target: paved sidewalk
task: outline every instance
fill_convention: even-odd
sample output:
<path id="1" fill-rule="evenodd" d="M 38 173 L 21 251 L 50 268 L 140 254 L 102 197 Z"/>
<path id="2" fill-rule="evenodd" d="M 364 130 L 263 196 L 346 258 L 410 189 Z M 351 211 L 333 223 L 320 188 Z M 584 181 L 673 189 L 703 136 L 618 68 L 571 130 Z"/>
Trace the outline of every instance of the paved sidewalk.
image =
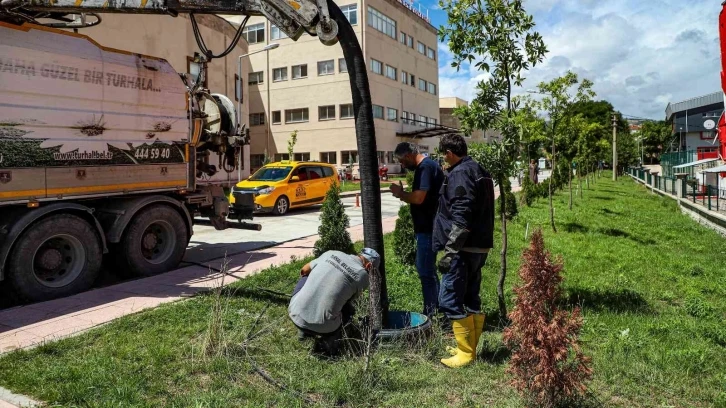
<path id="1" fill-rule="evenodd" d="M 217 286 L 222 275 L 213 271 L 221 269 L 222 258 L 202 264 L 205 266 L 190 266 L 156 276 L 127 282 L 86 292 L 69 297 L 0 311 L 0 354 L 37 345 L 76 334 L 126 315 L 185 298 Z M 318 235 L 295 240 L 271 248 L 242 253 L 229 257 L 229 272 L 242 279 L 274 265 L 284 264 L 294 257 L 302 258 L 311 254 Z M 359 225 L 349 229 L 353 241 L 363 240 L 363 226 Z M 396 217 L 383 219 L 384 234 L 394 230 Z M 233 283 L 235 279 L 227 277 L 224 284 Z"/>

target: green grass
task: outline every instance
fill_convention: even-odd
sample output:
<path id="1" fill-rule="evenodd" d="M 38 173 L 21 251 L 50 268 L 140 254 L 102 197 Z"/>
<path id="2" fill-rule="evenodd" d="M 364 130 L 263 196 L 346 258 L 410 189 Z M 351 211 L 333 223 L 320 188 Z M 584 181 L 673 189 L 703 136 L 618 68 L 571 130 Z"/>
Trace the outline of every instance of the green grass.
<path id="1" fill-rule="evenodd" d="M 340 183 L 341 191 L 342 192 L 360 191 L 361 187 L 360 182 L 358 181 L 345 181 L 344 185 L 343 182 Z M 381 189 L 387 188 L 392 184 L 391 182 L 387 182 L 381 181 L 380 183 Z"/>
<path id="2" fill-rule="evenodd" d="M 292 407 L 305 405 L 298 392 L 323 406 L 419 407 L 468 406 L 519 407 L 524 403 L 508 385 L 506 352 L 501 348 L 501 331 L 490 325 L 484 335 L 484 352 L 476 364 L 460 370 L 448 370 L 438 362 L 448 341 L 439 334 L 428 343 L 415 346 L 394 345 L 379 350 L 365 373 L 363 357 L 349 357 L 333 362 L 319 360 L 308 353 L 309 344 L 297 342 L 293 325 L 286 319 L 286 300 L 257 290 L 261 287 L 289 293 L 304 259 L 247 278 L 224 292 L 222 304 L 227 351 L 220 357 L 202 357 L 203 345 L 215 296 L 208 294 L 121 319 L 82 335 L 0 358 L 0 386 L 63 406 Z M 594 376 L 586 406 L 645 407 L 726 407 L 726 284 L 724 239 L 681 214 L 673 200 L 653 195 L 625 177 L 616 183 L 602 177 L 582 199 L 576 197 L 572 213 L 567 208 L 567 194 L 555 197 L 558 234 L 549 229 L 547 200 L 539 200 L 532 208 L 522 208 L 517 219 L 510 223 L 508 295 L 511 299 L 526 228 L 544 227 L 546 247 L 554 254 L 563 256 L 567 305 L 582 306 L 585 321 L 581 339 L 585 353 L 593 357 Z M 388 293 L 394 309 L 417 310 L 421 307 L 419 284 L 414 270 L 398 264 L 387 249 Z M 492 253 L 485 268 L 482 295 L 485 308 L 491 315 L 496 309 L 496 283 L 499 266 L 498 252 Z M 275 379 L 287 385 L 291 391 L 280 391 L 252 372 L 245 351 Z M 256 326 L 269 329 L 245 348 L 239 346 L 264 308 L 268 308 Z"/>

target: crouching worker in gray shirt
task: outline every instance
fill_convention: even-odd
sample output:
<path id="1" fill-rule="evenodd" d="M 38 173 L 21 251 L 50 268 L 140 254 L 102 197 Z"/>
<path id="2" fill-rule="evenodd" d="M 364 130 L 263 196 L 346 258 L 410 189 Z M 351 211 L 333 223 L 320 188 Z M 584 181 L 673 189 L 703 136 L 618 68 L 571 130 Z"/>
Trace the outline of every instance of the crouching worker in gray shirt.
<path id="1" fill-rule="evenodd" d="M 351 321 L 355 312 L 351 302 L 369 287 L 369 271 L 379 266 L 380 256 L 374 249 L 364 248 L 359 255 L 351 255 L 338 251 L 328 251 L 304 266 L 301 270 L 301 276 L 294 290 L 287 314 L 299 330 L 299 339 L 302 340 L 306 337 L 316 337 L 314 352 L 329 355 L 336 355 L 339 341 L 342 337 L 343 326 Z"/>

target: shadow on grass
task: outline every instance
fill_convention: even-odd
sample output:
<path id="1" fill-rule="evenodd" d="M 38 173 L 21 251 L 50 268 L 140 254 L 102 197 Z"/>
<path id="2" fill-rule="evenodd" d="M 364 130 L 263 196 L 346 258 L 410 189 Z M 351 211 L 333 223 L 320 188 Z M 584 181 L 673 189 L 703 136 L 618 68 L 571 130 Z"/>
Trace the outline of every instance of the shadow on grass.
<path id="1" fill-rule="evenodd" d="M 594 289 L 577 287 L 568 289 L 561 302 L 563 306 L 578 307 L 595 311 L 607 311 L 617 313 L 632 312 L 630 313 L 649 314 L 653 312 L 644 298 L 640 294 L 633 290 L 629 289 Z"/>
<path id="2" fill-rule="evenodd" d="M 622 213 L 620 212 L 613 211 L 609 209 L 605 208 L 601 209 L 601 210 L 604 214 L 611 215 L 622 215 Z"/>
<path id="3" fill-rule="evenodd" d="M 589 230 L 589 228 L 579 223 L 573 222 L 569 222 L 565 224 L 564 225 L 564 231 L 571 233 L 587 233 Z"/>
<path id="4" fill-rule="evenodd" d="M 290 300 L 290 295 L 275 291 L 259 288 L 254 288 L 226 287 L 221 290 L 222 297 L 232 297 L 243 298 L 257 301 L 266 302 L 281 306 L 287 306 Z"/>
<path id="5" fill-rule="evenodd" d="M 605 201 L 611 201 L 615 200 L 615 198 L 607 196 L 597 195 L 593 195 L 592 198 Z"/>
<path id="6" fill-rule="evenodd" d="M 595 231 L 598 233 L 609 236 L 614 237 L 619 237 L 626 238 L 643 245 L 655 245 L 656 241 L 650 238 L 646 239 L 634 236 L 627 232 L 619 229 L 611 228 L 602 228 Z"/>
<path id="7" fill-rule="evenodd" d="M 497 365 L 503 365 L 510 359 L 511 355 L 511 350 L 510 350 L 502 344 L 494 346 L 490 346 L 485 344 L 482 349 L 478 354 L 478 359 L 490 364 Z"/>

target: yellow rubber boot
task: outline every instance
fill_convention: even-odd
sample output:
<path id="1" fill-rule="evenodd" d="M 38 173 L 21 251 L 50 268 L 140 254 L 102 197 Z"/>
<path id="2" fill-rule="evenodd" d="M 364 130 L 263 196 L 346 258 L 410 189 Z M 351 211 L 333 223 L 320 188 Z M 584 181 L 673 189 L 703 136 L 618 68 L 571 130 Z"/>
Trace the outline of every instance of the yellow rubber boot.
<path id="1" fill-rule="evenodd" d="M 453 321 L 452 326 L 455 338 L 457 342 L 457 354 L 447 359 L 441 359 L 441 363 L 451 368 L 462 367 L 472 362 L 475 356 L 475 351 L 472 347 L 472 343 L 475 329 L 473 316 L 470 315 L 465 318 Z"/>
<path id="2" fill-rule="evenodd" d="M 473 314 L 474 328 L 473 349 L 475 354 L 484 328 L 485 322 L 485 315 L 480 313 L 476 313 L 478 314 Z"/>
<path id="3" fill-rule="evenodd" d="M 473 314 L 474 324 L 474 332 L 472 348 L 476 355 L 476 350 L 484 328 L 485 322 L 485 314 Z M 449 346 L 447 346 L 446 349 L 448 353 L 454 356 L 459 352 L 458 348 Z"/>

